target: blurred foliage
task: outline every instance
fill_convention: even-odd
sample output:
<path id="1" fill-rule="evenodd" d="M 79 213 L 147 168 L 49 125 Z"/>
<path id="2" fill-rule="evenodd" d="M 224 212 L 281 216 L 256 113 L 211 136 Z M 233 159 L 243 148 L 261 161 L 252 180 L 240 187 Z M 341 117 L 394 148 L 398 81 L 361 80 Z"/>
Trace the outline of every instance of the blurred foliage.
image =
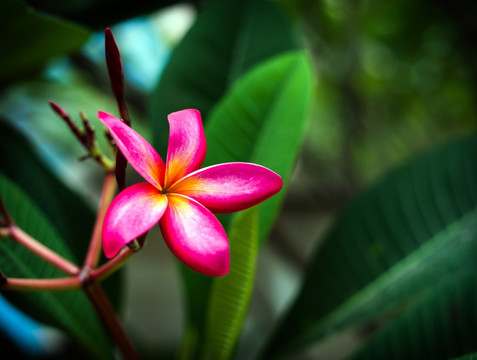
<path id="1" fill-rule="evenodd" d="M 81 290 L 74 291 L 45 291 L 40 293 L 15 291 L 6 293 L 8 299 L 34 318 L 51 325 L 64 329 L 69 333 L 86 349 L 97 359 L 113 358 L 110 354 L 108 337 L 100 323 L 93 308 Z M 13 183 L 6 177 L 0 174 L 0 194 L 10 214 L 19 227 L 45 245 L 70 261 L 74 261 L 74 255 L 41 212 L 21 190 L 18 186 Z M 15 278 L 59 278 L 65 276 L 62 272 L 39 258 L 32 252 L 11 239 L 6 238 L 0 242 L 1 250 L 0 262 L 2 266 L 2 272 L 7 276 Z"/>
<path id="2" fill-rule="evenodd" d="M 45 62 L 53 57 L 70 53 L 76 50 L 85 43 L 89 36 L 89 31 L 76 25 L 33 12 L 19 0 L 5 0 L 0 3 L 0 13 L 4 15 L 0 27 L 0 46 L 3 50 L 0 71 L 0 88 L 23 77 L 30 75 L 41 69 Z"/>
<path id="3" fill-rule="evenodd" d="M 167 0 L 158 2 L 154 0 L 136 0 L 133 5 L 129 0 L 115 0 L 113 3 L 109 0 L 63 0 L 59 1 L 53 0 L 26 0 L 31 6 L 40 11 L 47 12 L 67 19 L 73 22 L 79 23 L 94 29 L 102 30 L 118 22 L 123 21 L 135 16 L 143 15 L 162 8 L 176 4 L 181 2 L 174 0 Z M 189 0 L 190 3 L 199 4 L 199 0 Z"/>
<path id="4" fill-rule="evenodd" d="M 477 350 L 476 340 L 467 336 L 475 332 L 474 295 L 475 193 L 475 137 L 464 137 L 475 132 L 477 115 L 476 2 L 443 0 L 365 1 L 250 0 L 194 1 L 187 2 L 199 11 L 192 28 L 175 47 L 154 91 L 126 91 L 136 130 L 151 138 L 163 155 L 167 146 L 167 113 L 183 108 L 198 107 L 206 124 L 209 149 L 207 164 L 226 161 L 255 161 L 279 171 L 286 181 L 286 191 L 260 208 L 258 225 L 259 241 L 280 253 L 283 269 L 292 269 L 304 277 L 304 284 L 288 314 L 270 314 L 266 328 L 249 318 L 248 335 L 239 339 L 239 347 L 253 347 L 244 358 L 257 353 L 272 327 L 278 326 L 268 343 L 268 359 L 281 356 L 314 358 L 313 350 L 338 333 L 350 330 L 357 344 L 338 344 L 345 354 L 358 358 L 419 358 L 458 357 Z M 49 111 L 47 100 L 55 100 L 73 115 L 83 109 L 97 129 L 96 110 L 116 112 L 103 69 L 81 48 L 92 32 L 141 14 L 153 14 L 179 1 L 37 1 L 3 0 L 0 7 L 4 20 L 0 26 L 2 55 L 0 63 L 0 169 L 2 190 L 15 188 L 21 204 L 31 206 L 59 241 L 79 257 L 94 217 L 87 204 L 96 204 L 100 172 L 93 164 L 75 162 L 82 153 L 64 125 Z M 202 351 L 201 343 L 216 351 L 223 335 L 229 340 L 224 357 L 228 358 L 237 341 L 244 317 L 233 326 L 214 321 L 224 309 L 238 308 L 242 315 L 246 310 L 248 297 L 237 304 L 216 297 L 209 303 L 211 280 L 186 270 L 184 278 L 187 328 L 181 356 L 191 359 Z M 321 226 L 341 212 L 330 231 L 315 237 L 301 231 L 306 217 Z M 256 288 L 264 306 L 275 307 L 278 300 Z M 221 220 L 233 234 L 235 222 L 225 215 Z M 262 247 L 246 264 L 255 264 L 258 254 L 268 256 Z M 255 279 L 241 279 L 243 288 L 250 289 Z M 312 257 L 302 251 L 312 243 L 316 248 Z M 294 57 L 312 60 L 313 71 Z M 109 295 L 120 300 L 118 283 Z M 307 113 L 309 94 L 313 93 L 311 112 Z M 234 238 L 248 233 L 245 225 Z M 140 122 L 150 115 L 149 127 Z M 74 227 L 79 218 L 85 226 Z M 328 352 L 326 359 L 340 357 Z M 215 282 L 214 289 L 227 285 Z M 137 57 L 149 57 L 142 52 Z"/>
<path id="5" fill-rule="evenodd" d="M 472 334 L 476 324 L 473 320 L 472 300 L 467 297 L 475 292 L 476 263 L 473 255 L 477 249 L 477 189 L 474 185 L 477 180 L 477 168 L 473 166 L 477 150 L 477 137 L 473 136 L 448 145 L 416 159 L 384 177 L 381 181 L 359 196 L 339 217 L 319 250 L 310 260 L 302 289 L 264 354 L 265 359 L 296 350 L 329 334 L 351 327 L 382 321 L 395 316 L 411 305 L 422 304 L 423 309 L 437 303 L 441 312 L 450 307 L 440 303 L 449 286 L 456 286 L 467 296 L 464 304 L 455 305 L 455 311 L 465 313 L 463 318 L 455 318 L 446 311 L 440 315 L 447 321 L 454 321 L 461 334 Z M 460 347 L 461 336 L 452 337 L 442 335 L 447 341 L 448 351 L 440 351 L 436 346 L 429 350 L 423 344 L 416 358 L 447 358 L 477 349 L 477 343 L 471 341 L 472 336 L 466 339 L 468 345 Z M 410 326 L 416 338 L 432 337 L 432 325 L 420 326 L 417 318 Z M 408 331 L 406 326 L 401 326 L 386 341 L 375 341 L 384 348 Z M 387 356 L 383 358 L 402 358 L 404 353 L 413 348 L 409 347 L 394 357 Z M 436 343 L 442 342 L 436 333 Z M 371 358 L 367 352 L 362 358 Z"/>

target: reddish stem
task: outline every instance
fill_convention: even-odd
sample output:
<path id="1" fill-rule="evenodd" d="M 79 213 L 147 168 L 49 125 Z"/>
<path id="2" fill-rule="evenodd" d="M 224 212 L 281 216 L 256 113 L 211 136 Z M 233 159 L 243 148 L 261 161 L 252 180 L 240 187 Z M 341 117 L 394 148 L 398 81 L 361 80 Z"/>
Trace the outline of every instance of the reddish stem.
<path id="1" fill-rule="evenodd" d="M 14 224 L 14 223 L 8 211 L 7 210 L 5 205 L 1 196 L 0 197 L 0 212 L 3 216 L 2 226 L 7 226 Z"/>
<path id="2" fill-rule="evenodd" d="M 94 282 L 98 283 L 108 277 L 113 273 L 123 266 L 134 254 L 132 250 L 125 246 L 117 256 L 110 260 L 100 267 L 96 269 L 91 269 L 90 277 Z"/>
<path id="3" fill-rule="evenodd" d="M 81 280 L 76 276 L 72 277 L 66 278 L 40 279 L 31 279 L 9 278 L 3 278 L 3 282 L 1 286 L 2 290 L 32 291 L 41 291 L 62 290 L 79 289 L 81 286 Z"/>
<path id="4" fill-rule="evenodd" d="M 96 284 L 92 284 L 84 289 L 88 297 L 94 306 L 97 312 L 108 332 L 116 344 L 124 359 L 131 360 L 140 359 L 138 354 L 123 327 L 106 295 L 100 286 Z"/>
<path id="5" fill-rule="evenodd" d="M 71 275 L 75 275 L 79 273 L 80 269 L 74 264 L 57 253 L 42 244 L 32 237 L 26 233 L 16 225 L 11 225 L 7 228 L 9 229 L 9 234 L 12 238 L 25 247 L 29 249 L 40 257 L 64 272 Z"/>
<path id="6" fill-rule="evenodd" d="M 85 267 L 92 268 L 96 267 L 98 263 L 101 250 L 101 240 L 102 228 L 106 212 L 115 194 L 116 186 L 114 174 L 107 172 L 103 185 L 102 193 L 99 207 L 93 231 L 87 255 L 84 264 Z"/>

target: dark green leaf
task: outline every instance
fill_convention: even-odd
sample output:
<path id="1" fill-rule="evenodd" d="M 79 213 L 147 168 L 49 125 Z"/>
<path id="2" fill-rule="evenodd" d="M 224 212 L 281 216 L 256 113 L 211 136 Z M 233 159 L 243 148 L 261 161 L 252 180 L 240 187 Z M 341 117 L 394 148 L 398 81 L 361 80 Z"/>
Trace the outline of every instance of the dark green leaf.
<path id="1" fill-rule="evenodd" d="M 3 0 L 0 4 L 0 12 L 2 16 L 2 21 L 0 25 L 0 48 L 3 49 L 0 64 L 0 87 L 17 77 L 38 70 L 49 58 L 70 53 L 76 50 L 87 41 L 90 34 L 87 30 L 78 26 L 56 19 L 35 12 L 21 1 L 13 0 Z"/>
<path id="2" fill-rule="evenodd" d="M 413 161 L 390 174 L 355 201 L 341 216 L 310 263 L 301 292 L 265 351 L 265 358 L 287 353 L 323 338 L 328 334 L 378 318 L 397 310 L 435 289 L 435 285 L 447 281 L 455 281 L 465 271 L 477 271 L 475 260 L 472 256 L 477 249 L 477 186 L 477 169 L 475 162 L 477 151 L 477 138 L 473 136 L 434 151 Z"/>
<path id="3" fill-rule="evenodd" d="M 132 4 L 130 0 L 115 0 L 113 4 L 110 0 L 89 0 L 73 1 L 65 0 L 61 1 L 55 0 L 25 0 L 33 7 L 43 12 L 47 12 L 96 29 L 102 30 L 118 22 L 149 13 L 159 9 L 178 4 L 182 4 L 184 1 L 172 0 L 164 0 L 160 1 L 154 0 L 137 0 Z M 198 3 L 200 0 L 189 0 L 188 3 Z"/>
<path id="4" fill-rule="evenodd" d="M 238 161 L 253 162 L 266 166 L 283 176 L 284 186 L 281 192 L 260 205 L 259 234 L 259 244 L 264 241 L 277 215 L 302 142 L 311 94 L 311 71 L 306 57 L 301 52 L 294 52 L 276 57 L 255 68 L 236 84 L 222 101 L 212 112 L 206 131 L 208 151 L 205 163 L 209 165 L 218 163 Z M 186 341 L 186 347 L 201 341 L 192 338 L 203 333 L 204 320 L 211 283 L 211 279 L 196 273 L 183 266 L 182 271 L 185 278 L 186 297 L 188 309 L 189 337 Z M 224 215 L 219 218 L 228 230 L 230 215 Z"/>
<path id="5" fill-rule="evenodd" d="M 0 173 L 19 186 L 22 190 L 42 212 L 49 222 L 53 224 L 60 237 L 71 251 L 74 260 L 79 263 L 85 258 L 86 253 L 93 228 L 95 216 L 92 210 L 79 195 L 69 189 L 47 168 L 37 156 L 37 152 L 29 142 L 23 136 L 0 119 L 0 152 L 1 156 L 0 167 Z M 121 296 L 121 276 L 119 272 L 104 282 L 105 289 L 115 308 L 119 307 Z"/>
<path id="6" fill-rule="evenodd" d="M 218 101 L 242 74 L 258 63 L 277 54 L 296 48 L 296 43 L 290 23 L 274 2 L 266 0 L 219 0 L 211 3 L 198 17 L 197 21 L 174 51 L 168 64 L 152 97 L 152 114 L 155 145 L 164 155 L 167 149 L 168 133 L 167 115 L 175 111 L 190 108 L 198 109 L 201 113 L 204 121 L 208 121 L 208 114 Z"/>
<path id="7" fill-rule="evenodd" d="M 112 358 L 107 336 L 104 330 L 88 300 L 81 290 L 63 292 L 5 292 L 4 295 L 16 305 L 38 320 L 65 330 L 94 355 L 98 358 Z M 66 258 L 72 260 L 73 255 L 54 229 L 40 211 L 22 191 L 5 177 L 0 174 L 0 193 L 10 214 L 19 227 L 43 244 L 59 253 Z M 20 245 L 10 238 L 3 238 L 0 242 L 0 266 L 5 275 L 9 277 L 28 278 L 45 278 L 64 277 L 64 274 Z"/>
<path id="8" fill-rule="evenodd" d="M 205 352 L 211 359 L 230 359 L 237 342 L 245 318 L 253 287 L 258 249 L 258 208 L 254 207 L 241 213 L 235 218 L 230 227 L 229 236 L 231 251 L 230 257 L 231 265 L 228 275 L 215 280 L 211 290 L 207 322 L 206 343 Z"/>
<path id="9" fill-rule="evenodd" d="M 452 359 L 454 360 L 477 360 L 477 353 L 470 353 L 472 354 L 468 354 L 464 356 L 457 358 Z"/>
<path id="10" fill-rule="evenodd" d="M 4 121 L 0 120 L 0 153 L 2 157 L 0 164 L 0 171 L 24 191 L 42 211 L 50 223 L 54 224 L 59 234 L 67 243 L 72 250 L 76 261 L 83 260 L 87 249 L 88 240 L 91 235 L 95 218 L 92 209 L 88 207 L 83 199 L 64 186 L 42 163 L 32 145 L 21 135 Z"/>
<path id="11" fill-rule="evenodd" d="M 462 276 L 454 277 L 444 286 L 435 283 L 436 288 L 426 294 L 423 299 L 397 319 L 377 333 L 371 340 L 353 359 L 357 360 L 400 359 L 418 360 L 423 359 L 448 359 L 477 350 L 477 340 L 475 336 L 477 329 L 477 313 L 475 309 L 477 298 L 476 266 L 472 264 L 462 271 Z M 473 229 L 469 230 L 471 237 L 464 240 L 477 243 L 475 224 Z M 477 359 L 476 354 L 464 356 L 463 359 Z M 467 257 L 473 257 L 474 253 L 469 253 Z"/>

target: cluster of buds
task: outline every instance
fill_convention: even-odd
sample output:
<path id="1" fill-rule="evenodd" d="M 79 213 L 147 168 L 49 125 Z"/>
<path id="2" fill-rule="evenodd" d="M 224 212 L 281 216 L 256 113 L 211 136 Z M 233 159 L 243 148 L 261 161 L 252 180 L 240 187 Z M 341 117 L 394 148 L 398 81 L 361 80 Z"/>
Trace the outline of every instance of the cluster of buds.
<path id="1" fill-rule="evenodd" d="M 92 158 L 97 162 L 108 172 L 114 171 L 119 190 L 125 189 L 125 182 L 127 161 L 120 150 L 116 149 L 115 143 L 108 131 L 105 134 L 109 142 L 116 152 L 116 158 L 114 162 L 101 152 L 97 145 L 95 132 L 83 111 L 79 113 L 83 124 L 83 129 L 78 128 L 67 112 L 54 102 L 49 102 L 52 108 L 67 124 L 77 139 L 87 151 L 86 155 L 81 157 L 80 160 Z M 121 119 L 126 125 L 130 126 L 130 119 L 124 97 L 124 78 L 120 52 L 111 30 L 108 27 L 105 31 L 105 49 L 106 63 L 112 89 Z"/>
<path id="2" fill-rule="evenodd" d="M 54 112 L 62 118 L 71 130 L 74 135 L 80 143 L 86 150 L 87 154 L 81 157 L 80 160 L 84 160 L 88 158 L 92 158 L 102 166 L 104 167 L 106 171 L 112 171 L 114 168 L 114 163 L 105 155 L 99 149 L 96 139 L 96 135 L 94 130 L 86 116 L 81 110 L 80 116 L 83 126 L 81 130 L 66 111 L 53 101 L 50 101 L 49 103 Z M 107 139 L 110 139 L 109 135 Z"/>

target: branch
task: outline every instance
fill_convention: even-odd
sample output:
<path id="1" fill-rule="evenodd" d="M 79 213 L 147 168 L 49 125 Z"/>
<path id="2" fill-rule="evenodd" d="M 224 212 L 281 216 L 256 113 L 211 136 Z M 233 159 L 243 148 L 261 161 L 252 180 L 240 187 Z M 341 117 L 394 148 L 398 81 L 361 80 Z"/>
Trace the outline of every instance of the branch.
<path id="1" fill-rule="evenodd" d="M 84 266 L 89 268 L 93 268 L 98 265 L 99 258 L 101 251 L 101 242 L 102 228 L 106 212 L 115 194 L 116 189 L 115 178 L 112 173 L 106 173 L 100 202 L 95 224 L 88 251 L 84 264 Z"/>
<path id="2" fill-rule="evenodd" d="M 98 284 L 92 284 L 84 288 L 85 292 L 92 303 L 97 313 L 122 355 L 124 359 L 133 360 L 140 360 L 139 355 L 124 329 L 105 293 Z"/>
<path id="3" fill-rule="evenodd" d="M 111 172 L 114 167 L 113 162 L 100 151 L 96 141 L 95 132 L 83 111 L 79 113 L 83 124 L 83 130 L 79 129 L 77 125 L 73 121 L 67 112 L 57 104 L 51 101 L 49 103 L 51 107 L 66 123 L 77 139 L 86 150 L 87 150 L 88 154 L 80 158 L 80 161 L 90 157 L 100 164 L 106 171 Z"/>
<path id="4" fill-rule="evenodd" d="M 72 277 L 64 278 L 40 279 L 29 279 L 11 278 L 3 277 L 0 286 L 1 291 L 2 290 L 29 291 L 55 291 L 77 289 L 81 288 L 81 283 L 80 279 L 76 276 Z"/>
<path id="5" fill-rule="evenodd" d="M 11 225 L 7 228 L 8 232 L 8 235 L 23 246 L 27 248 L 33 252 L 37 255 L 56 267 L 66 273 L 72 275 L 78 274 L 80 270 L 77 266 L 68 260 L 49 248 L 45 246 L 32 237 L 26 233 L 16 225 Z"/>

